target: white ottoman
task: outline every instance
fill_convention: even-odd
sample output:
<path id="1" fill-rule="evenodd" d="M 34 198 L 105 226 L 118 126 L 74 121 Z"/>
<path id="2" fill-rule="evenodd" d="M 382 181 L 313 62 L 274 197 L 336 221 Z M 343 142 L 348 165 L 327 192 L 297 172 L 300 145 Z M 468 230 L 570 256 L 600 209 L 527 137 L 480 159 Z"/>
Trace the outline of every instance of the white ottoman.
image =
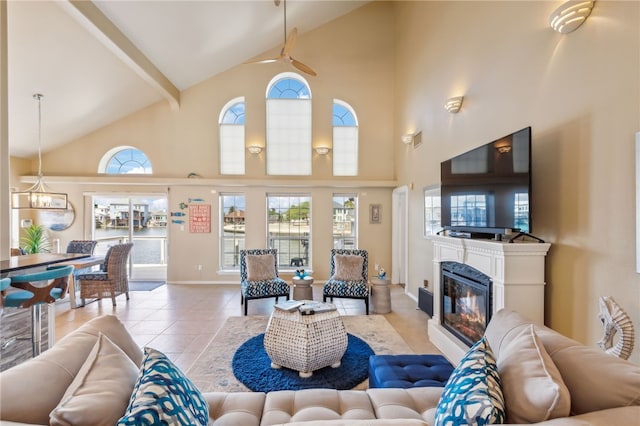
<path id="1" fill-rule="evenodd" d="M 313 371 L 329 366 L 336 368 L 340 366 L 342 357 L 346 351 L 348 342 L 347 333 L 341 318 L 334 305 L 320 302 L 312 302 L 317 309 L 328 308 L 335 309 L 327 312 L 317 312 L 311 315 L 304 315 L 297 309 L 286 311 L 275 308 L 268 323 L 264 339 L 265 350 L 272 361 L 272 368 L 286 367 L 298 371 L 301 377 L 310 377 Z"/>

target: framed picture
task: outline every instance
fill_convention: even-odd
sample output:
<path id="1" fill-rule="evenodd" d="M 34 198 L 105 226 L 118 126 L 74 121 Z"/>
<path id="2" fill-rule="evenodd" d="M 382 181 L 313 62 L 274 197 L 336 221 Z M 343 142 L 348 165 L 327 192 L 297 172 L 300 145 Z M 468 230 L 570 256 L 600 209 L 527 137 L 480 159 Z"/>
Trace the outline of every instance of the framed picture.
<path id="1" fill-rule="evenodd" d="M 370 218 L 370 224 L 381 224 L 381 211 L 382 207 L 381 204 L 370 204 L 369 208 Z"/>

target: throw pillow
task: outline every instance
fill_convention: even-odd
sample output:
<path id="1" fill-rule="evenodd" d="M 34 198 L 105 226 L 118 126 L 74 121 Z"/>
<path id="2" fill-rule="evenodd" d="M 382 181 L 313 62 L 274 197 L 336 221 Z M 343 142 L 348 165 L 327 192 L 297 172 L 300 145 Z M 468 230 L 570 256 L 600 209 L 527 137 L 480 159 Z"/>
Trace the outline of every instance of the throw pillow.
<path id="1" fill-rule="evenodd" d="M 354 255 L 343 255 L 338 254 L 334 255 L 335 271 L 332 279 L 340 281 L 359 281 L 363 279 L 363 275 L 362 272 L 364 259 L 362 256 Z"/>
<path id="2" fill-rule="evenodd" d="M 275 260 L 273 254 L 266 254 L 264 255 L 247 255 L 246 260 L 247 272 L 249 281 L 254 281 L 271 280 L 276 276 L 275 267 Z"/>
<path id="3" fill-rule="evenodd" d="M 556 366 L 535 333 L 533 323 L 525 328 L 501 350 L 497 363 L 498 371 L 500 375 L 506 408 L 507 422 L 512 423 L 535 423 L 569 415 L 571 404 L 570 394 Z"/>
<path id="4" fill-rule="evenodd" d="M 50 425 L 80 425 L 95 426 L 102 425 L 109 426 L 114 425 L 125 411 L 138 375 L 138 368 L 128 356 L 106 336 L 100 333 L 96 343 L 58 405 L 50 414 Z"/>
<path id="5" fill-rule="evenodd" d="M 504 404 L 500 381 L 494 356 L 484 336 L 471 347 L 454 370 L 446 384 L 436 410 L 435 421 L 435 426 L 481 425 L 503 423 L 505 418 Z"/>
<path id="6" fill-rule="evenodd" d="M 186 376 L 161 352 L 149 347 L 144 348 L 145 355 L 135 387 L 125 414 L 116 425 L 128 425 L 132 426 L 146 424 L 150 425 L 163 424 L 193 426 L 201 425 L 206 426 L 209 419 L 208 404 L 202 394 Z"/>

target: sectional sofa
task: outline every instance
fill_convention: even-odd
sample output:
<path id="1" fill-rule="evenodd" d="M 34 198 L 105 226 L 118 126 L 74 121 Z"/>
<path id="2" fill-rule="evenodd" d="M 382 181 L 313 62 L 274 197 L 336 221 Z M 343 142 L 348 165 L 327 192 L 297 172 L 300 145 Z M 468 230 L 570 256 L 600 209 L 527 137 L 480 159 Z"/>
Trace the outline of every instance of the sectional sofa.
<path id="1" fill-rule="evenodd" d="M 636 425 L 640 423 L 640 366 L 608 355 L 594 347 L 589 347 L 567 338 L 548 328 L 534 325 L 515 312 L 503 310 L 494 315 L 485 333 L 486 344 L 492 348 L 501 382 L 507 422 L 552 425 Z M 2 425 L 33 424 L 114 424 L 125 413 L 131 394 L 140 389 L 139 366 L 145 364 L 149 355 L 137 346 L 120 321 L 115 316 L 102 316 L 85 324 L 38 357 L 0 373 L 0 417 Z M 208 425 L 275 425 L 279 424 L 334 425 L 432 425 L 444 389 L 437 387 L 386 389 L 349 390 L 317 389 L 294 391 L 225 393 L 221 392 L 206 393 L 202 395 L 208 410 Z M 186 395 L 200 392 L 192 389 Z"/>

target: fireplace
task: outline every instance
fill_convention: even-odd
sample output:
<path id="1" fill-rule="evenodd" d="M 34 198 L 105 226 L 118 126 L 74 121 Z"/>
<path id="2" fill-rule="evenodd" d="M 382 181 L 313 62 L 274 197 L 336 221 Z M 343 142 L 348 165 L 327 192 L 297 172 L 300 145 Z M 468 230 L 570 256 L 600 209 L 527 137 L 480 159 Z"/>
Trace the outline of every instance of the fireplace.
<path id="1" fill-rule="evenodd" d="M 491 278 L 472 267 L 458 262 L 441 262 L 441 304 L 441 325 L 456 337 L 469 347 L 482 337 L 492 314 L 492 296 L 491 292 L 492 282 Z"/>
<path id="2" fill-rule="evenodd" d="M 429 237 L 433 244 L 433 316 L 428 322 L 428 331 L 430 340 L 455 366 L 468 350 L 468 346 L 456 335 L 443 325 L 442 270 L 442 263 L 453 262 L 469 266 L 485 275 L 490 281 L 489 298 L 491 305 L 486 319 L 500 309 L 505 308 L 517 311 L 537 324 L 544 324 L 544 287 L 545 257 L 550 247 L 548 243 L 536 243 L 524 241 L 507 242 L 477 239 L 456 238 L 440 235 L 433 235 Z M 470 281 L 477 281 L 474 275 Z"/>

